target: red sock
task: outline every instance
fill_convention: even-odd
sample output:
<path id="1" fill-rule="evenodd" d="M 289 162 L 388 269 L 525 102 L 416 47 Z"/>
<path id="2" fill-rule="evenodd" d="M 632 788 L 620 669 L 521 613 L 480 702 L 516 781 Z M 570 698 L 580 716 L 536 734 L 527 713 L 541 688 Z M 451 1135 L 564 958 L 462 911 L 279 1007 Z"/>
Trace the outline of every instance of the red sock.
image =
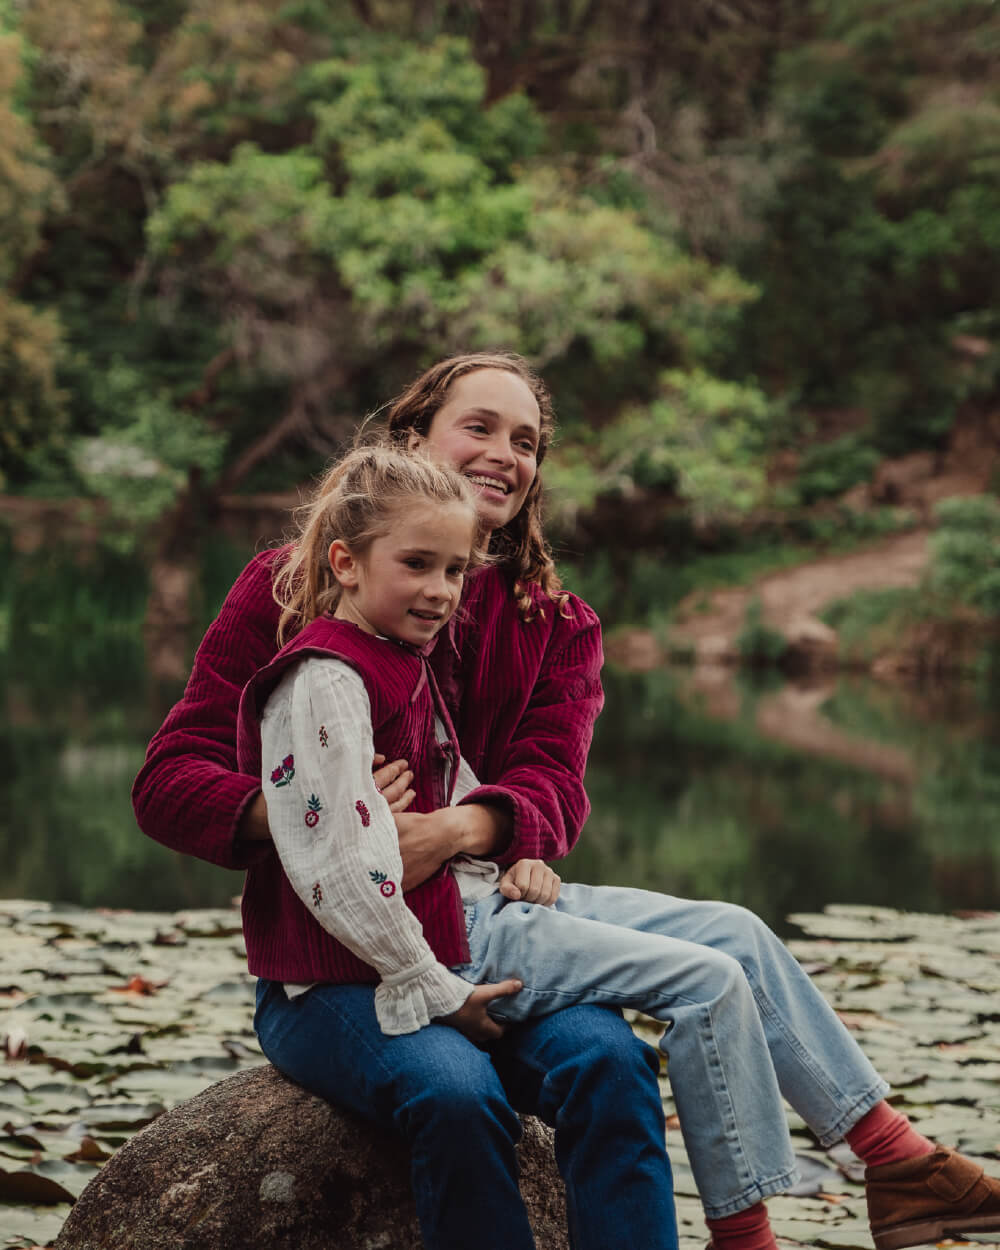
<path id="1" fill-rule="evenodd" d="M 916 1130 L 904 1114 L 895 1110 L 887 1102 L 881 1101 L 845 1134 L 845 1139 L 853 1151 L 870 1167 L 898 1162 L 932 1153 L 936 1146 Z"/>
<path id="2" fill-rule="evenodd" d="M 705 1218 L 715 1250 L 777 1250 L 777 1244 L 770 1226 L 765 1203 L 759 1202 L 752 1206 L 729 1216 L 720 1218 Z"/>

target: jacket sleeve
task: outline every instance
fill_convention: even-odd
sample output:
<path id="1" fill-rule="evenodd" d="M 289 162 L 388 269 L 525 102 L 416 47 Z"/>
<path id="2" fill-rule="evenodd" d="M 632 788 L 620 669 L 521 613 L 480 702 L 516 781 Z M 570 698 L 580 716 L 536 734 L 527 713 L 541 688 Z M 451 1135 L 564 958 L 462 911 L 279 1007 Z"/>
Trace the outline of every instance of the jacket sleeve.
<path id="1" fill-rule="evenodd" d="M 145 834 L 171 848 L 228 868 L 242 869 L 271 852 L 270 843 L 242 843 L 235 838 L 242 811 L 260 791 L 260 777 L 241 774 L 237 768 L 236 731 L 239 696 L 248 679 L 276 655 L 279 611 L 270 591 L 275 550 L 256 556 L 242 571 L 200 644 L 186 689 L 149 744 L 144 764 L 133 785 L 132 796 L 136 820 Z"/>
<path id="2" fill-rule="evenodd" d="M 530 697 L 491 782 L 465 795 L 461 803 L 489 803 L 506 808 L 513 820 L 513 833 L 508 846 L 492 857 L 503 865 L 523 858 L 558 859 L 570 853 L 591 810 L 583 782 L 595 721 L 604 703 L 600 675 L 603 659 L 600 623 L 595 613 L 583 601 L 571 596 L 572 616 L 557 618 Z"/>
<path id="3" fill-rule="evenodd" d="M 304 660 L 283 678 L 268 700 L 261 723 L 263 774 L 274 844 L 290 884 L 315 920 L 353 953 L 376 968 L 382 979 L 375 992 L 375 1013 L 382 1031 L 390 1036 L 412 1032 L 459 1009 L 474 987 L 437 961 L 417 918 L 407 905 L 400 885 L 403 871 L 395 825 L 388 804 L 375 785 L 370 764 L 374 751 L 369 700 L 361 677 L 345 663 L 324 657 Z"/>

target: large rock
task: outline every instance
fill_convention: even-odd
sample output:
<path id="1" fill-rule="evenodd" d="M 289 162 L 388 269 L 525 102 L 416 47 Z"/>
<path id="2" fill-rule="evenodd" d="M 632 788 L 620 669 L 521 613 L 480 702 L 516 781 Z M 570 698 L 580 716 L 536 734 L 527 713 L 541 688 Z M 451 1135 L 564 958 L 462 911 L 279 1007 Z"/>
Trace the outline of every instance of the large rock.
<path id="1" fill-rule="evenodd" d="M 393 1135 L 376 1130 L 296 1086 L 268 1065 L 234 1075 L 160 1117 L 122 1147 L 84 1190 L 55 1243 L 54 1250 L 384 1250 L 418 1250 L 422 1245 L 410 1190 L 407 1151 Z M 563 1185 L 554 1164 L 551 1131 L 535 1119 L 526 1116 L 520 1149 L 521 1187 L 539 1250 L 564 1250 L 568 1245 Z"/>

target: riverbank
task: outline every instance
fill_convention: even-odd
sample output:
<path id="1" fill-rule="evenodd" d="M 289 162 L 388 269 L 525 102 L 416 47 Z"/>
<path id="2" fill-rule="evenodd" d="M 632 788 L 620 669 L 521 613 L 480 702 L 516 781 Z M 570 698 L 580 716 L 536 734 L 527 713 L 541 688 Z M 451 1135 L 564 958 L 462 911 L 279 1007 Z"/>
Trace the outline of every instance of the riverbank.
<path id="1" fill-rule="evenodd" d="M 156 1116 L 230 1073 L 263 1062 L 250 1028 L 252 998 L 236 908 L 158 913 L 65 909 L 30 901 L 0 901 L 0 1245 L 13 1248 L 50 1245 L 74 1199 L 116 1147 Z M 980 1157 L 987 1172 L 1000 1176 L 1000 913 L 948 916 L 899 913 L 881 908 L 831 907 L 824 914 L 792 917 L 804 935 L 789 944 L 895 1090 L 895 1099 L 922 1131 Z M 804 1176 L 800 1192 L 771 1200 L 769 1207 L 781 1243 L 870 1250 L 856 1160 L 852 1156 L 817 1150 L 794 1113 L 788 1119 Z M 684 1250 L 702 1250 L 706 1235 L 666 1080 L 663 1089 Z M 635 1018 L 639 1033 L 653 1041 L 649 1022 Z"/>

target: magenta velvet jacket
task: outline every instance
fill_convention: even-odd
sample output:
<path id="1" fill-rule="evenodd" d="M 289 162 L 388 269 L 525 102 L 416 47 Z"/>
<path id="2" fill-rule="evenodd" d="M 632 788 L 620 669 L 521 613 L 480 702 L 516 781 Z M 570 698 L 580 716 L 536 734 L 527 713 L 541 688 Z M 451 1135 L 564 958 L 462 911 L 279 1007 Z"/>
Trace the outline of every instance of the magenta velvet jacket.
<path id="1" fill-rule="evenodd" d="M 246 686 L 240 704 L 237 738 L 239 766 L 249 775 L 261 775 L 260 718 L 270 693 L 290 668 L 307 655 L 328 655 L 349 663 L 361 675 L 368 693 L 375 749 L 390 759 L 407 758 L 414 771 L 415 811 L 427 812 L 448 804 L 451 790 L 445 786 L 446 759 L 457 765 L 459 748 L 446 707 L 439 704 L 435 681 L 426 671 L 427 662 L 415 649 L 364 633 L 348 622 L 321 618 L 308 625 Z M 249 868 L 241 902 L 249 972 L 278 981 L 378 982 L 379 974 L 321 926 L 290 884 L 275 851 Z M 427 943 L 445 967 L 469 961 L 469 954 L 459 887 L 447 864 L 405 896 L 406 904 L 421 923 Z M 451 740 L 447 744 L 436 741 L 434 716 L 439 714 Z"/>
<path id="2" fill-rule="evenodd" d="M 439 638 L 431 662 L 456 728 L 463 755 L 484 784 L 462 801 L 502 804 L 512 815 L 513 833 L 508 845 L 492 858 L 505 865 L 522 858 L 558 859 L 572 849 L 590 809 L 582 782 L 595 719 L 604 701 L 599 676 L 603 656 L 598 618 L 582 600 L 570 595 L 565 617 L 539 591 L 536 604 L 545 611 L 530 622 L 521 621 L 507 579 L 494 567 L 468 577 L 461 610 Z M 271 595 L 272 566 L 283 552 L 271 550 L 255 557 L 241 573 L 200 645 L 186 690 L 153 738 L 133 787 L 133 802 L 140 829 L 168 847 L 229 868 L 246 868 L 273 853 L 269 844 L 238 840 L 236 834 L 242 810 L 260 791 L 260 776 L 239 772 L 236 753 L 237 710 L 243 685 L 274 658 L 279 611 Z"/>

